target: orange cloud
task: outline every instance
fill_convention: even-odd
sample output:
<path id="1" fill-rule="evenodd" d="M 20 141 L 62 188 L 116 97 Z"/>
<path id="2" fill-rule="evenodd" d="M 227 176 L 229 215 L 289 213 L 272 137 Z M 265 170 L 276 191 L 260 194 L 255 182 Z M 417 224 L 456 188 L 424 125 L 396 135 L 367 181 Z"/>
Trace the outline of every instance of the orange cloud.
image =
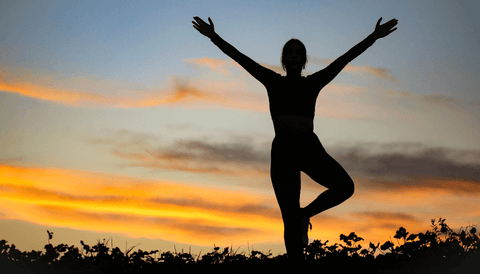
<path id="1" fill-rule="evenodd" d="M 81 230 L 117 233 L 136 238 L 162 239 L 182 243 L 200 245 L 244 245 L 246 240 L 252 243 L 283 243 L 283 224 L 274 196 L 267 198 L 258 194 L 216 187 L 209 187 L 177 182 L 170 182 L 64 169 L 23 167 L 10 165 L 0 165 L 0 218 L 24 221 L 51 227 L 65 227 Z M 456 185 L 460 188 L 471 188 L 476 186 L 470 182 L 459 182 L 422 178 L 422 182 L 431 180 L 430 184 L 445 184 L 442 188 L 434 187 L 428 188 L 419 186 L 395 190 L 395 182 L 389 182 L 390 189 L 366 187 L 361 181 L 366 178 L 354 178 L 359 184 L 353 197 L 339 206 L 312 218 L 313 230 L 310 234 L 311 239 L 328 240 L 332 243 L 339 242 L 339 235 L 354 232 L 365 239 L 364 245 L 371 241 L 382 243 L 390 238 L 401 225 L 411 233 L 426 232 L 431 218 L 444 217 L 452 228 L 457 229 L 478 217 L 478 198 L 464 192 L 450 191 L 449 186 Z M 310 192 L 316 189 L 309 187 Z"/>
<path id="2" fill-rule="evenodd" d="M 359 66 L 348 64 L 347 65 L 343 70 L 343 71 L 352 72 L 362 72 L 374 76 L 386 79 L 391 81 L 396 82 L 398 81 L 396 77 L 395 76 L 391 74 L 389 70 L 385 68 L 377 68 L 369 66 Z M 311 57 L 309 57 L 309 62 L 316 64 L 320 64 L 322 65 L 327 64 L 327 65 L 333 62 L 335 60 L 325 58 Z"/>
<path id="3" fill-rule="evenodd" d="M 51 86 L 31 82 L 32 75 L 25 75 L 19 80 L 9 82 L 3 79 L 6 74 L 10 79 L 15 77 L 0 70 L 0 91 L 14 93 L 37 99 L 56 102 L 71 106 L 78 107 L 100 106 L 120 108 L 139 108 L 161 106 L 178 106 L 190 108 L 214 108 L 220 105 L 226 108 L 241 109 L 265 112 L 268 111 L 268 104 L 259 104 L 256 97 L 244 96 L 252 100 L 241 100 L 237 94 L 227 94 L 218 88 L 230 88 L 217 82 L 215 90 L 200 89 L 182 77 L 172 77 L 172 86 L 170 89 L 154 91 L 150 90 L 136 91 L 136 96 L 121 96 L 107 95 L 79 90 L 75 90 L 67 88 L 61 89 Z M 92 84 L 93 85 L 91 81 L 85 81 L 91 89 Z M 35 82 L 46 82 L 41 79 L 35 79 Z M 77 79 L 77 82 L 83 83 Z"/>
<path id="4" fill-rule="evenodd" d="M 344 69 L 345 71 L 356 72 L 362 72 L 370 74 L 378 77 L 387 79 L 394 82 L 398 81 L 395 76 L 391 75 L 388 69 L 384 68 L 376 68 L 369 66 L 357 66 L 348 64 Z"/>
<path id="5" fill-rule="evenodd" d="M 234 68 L 239 69 L 243 69 L 240 65 L 231 59 L 227 61 L 222 59 L 205 57 L 200 58 L 188 59 L 183 60 L 187 63 L 197 68 L 202 67 L 207 67 L 214 71 L 214 72 L 229 76 L 232 76 L 233 74 L 230 69 Z M 388 69 L 384 68 L 377 68 L 369 66 L 359 66 L 348 64 L 344 69 L 344 71 L 351 72 L 361 72 L 372 75 L 378 77 L 387 79 L 394 82 L 398 81 L 395 76 L 392 75 Z M 313 57 L 309 57 L 309 62 L 322 65 L 326 64 L 330 64 L 334 60 L 323 58 Z M 285 74 L 285 72 L 281 66 L 277 65 L 273 65 L 262 63 L 259 64 L 270 69 L 280 74 Z"/>
<path id="6" fill-rule="evenodd" d="M 7 92 L 15 93 L 34 98 L 51 101 L 65 103 L 63 104 L 73 105 L 79 102 L 84 101 L 102 102 L 105 103 L 109 100 L 106 98 L 99 95 L 85 93 L 74 91 L 70 91 L 60 90 L 50 87 L 41 86 L 29 83 L 13 83 L 11 84 L 4 81 L 1 77 L 5 72 L 0 71 L 0 90 Z"/>
<path id="7" fill-rule="evenodd" d="M 0 91 L 14 93 L 37 99 L 51 101 L 75 107 L 87 107 L 96 106 L 120 108 L 140 108 L 161 106 L 168 107 L 201 108 L 216 108 L 221 107 L 229 109 L 253 111 L 257 112 L 268 113 L 268 101 L 264 89 L 252 93 L 244 82 L 233 80 L 227 82 L 200 80 L 190 81 L 184 77 L 172 77 L 171 87 L 161 90 L 151 90 L 128 83 L 86 78 L 65 79 L 56 83 L 51 76 L 40 74 L 34 74 L 23 71 L 17 75 L 0 70 Z M 370 119 L 374 117 L 371 106 L 360 110 L 358 106 L 346 107 L 337 107 L 341 100 L 344 103 L 345 99 L 336 99 L 332 102 L 328 102 L 317 109 L 317 114 L 326 117 L 345 119 Z M 186 62 L 197 66 L 206 66 L 218 73 L 233 76 L 231 69 L 242 69 L 233 60 L 227 61 L 205 57 L 196 59 L 187 59 Z M 327 90 L 338 94 L 343 93 L 357 93 L 363 89 L 342 86 L 328 85 Z M 282 72 L 280 67 L 267 66 L 280 73 Z M 101 93 L 103 89 L 110 91 L 107 93 Z M 74 89 L 69 87 L 74 85 Z"/>
<path id="8" fill-rule="evenodd" d="M 184 61 L 188 64 L 192 65 L 197 68 L 202 67 L 202 66 L 207 67 L 213 70 L 214 72 L 222 74 L 229 76 L 232 76 L 232 72 L 229 70 L 227 66 L 229 65 L 226 60 L 212 58 L 204 57 L 200 58 L 190 59 L 185 59 Z"/>
<path id="9" fill-rule="evenodd" d="M 1 77 L 6 72 L 0 71 L 0 90 L 7 92 L 16 93 L 25 96 L 38 99 L 62 103 L 67 105 L 76 106 L 83 106 L 100 105 L 104 106 L 125 108 L 144 107 L 148 107 L 168 104 L 172 104 L 180 102 L 187 102 L 195 100 L 204 100 L 212 102 L 222 101 L 221 98 L 207 94 L 189 85 L 187 85 L 178 79 L 174 79 L 174 87 L 171 93 L 165 92 L 158 94 L 151 94 L 134 97 L 130 97 L 110 96 L 69 89 L 61 89 L 25 82 L 20 82 L 8 83 Z"/>
<path id="10" fill-rule="evenodd" d="M 5 219 L 16 219 L 44 225 L 66 227 L 94 231 L 104 231 L 123 234 L 134 237 L 160 238 L 177 242 L 209 245 L 213 242 L 227 246 L 240 234 L 242 239 L 248 239 L 252 242 L 273 241 L 281 241 L 282 222 L 277 210 L 265 205 L 263 197 L 237 191 L 208 188 L 173 182 L 149 181 L 126 177 L 69 170 L 20 167 L 0 164 L 0 211 Z"/>

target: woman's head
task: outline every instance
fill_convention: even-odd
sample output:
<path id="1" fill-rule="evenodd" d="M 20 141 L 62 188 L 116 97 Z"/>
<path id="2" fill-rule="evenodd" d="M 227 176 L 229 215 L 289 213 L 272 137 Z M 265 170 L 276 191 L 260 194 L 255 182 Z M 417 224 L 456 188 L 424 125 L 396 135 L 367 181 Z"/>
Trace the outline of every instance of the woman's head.
<path id="1" fill-rule="evenodd" d="M 290 39 L 284 46 L 282 52 L 281 58 L 281 62 L 283 69 L 287 72 L 291 70 L 293 72 L 301 72 L 301 70 L 305 68 L 307 62 L 307 58 L 306 49 L 304 45 L 300 40 L 296 39 Z"/>

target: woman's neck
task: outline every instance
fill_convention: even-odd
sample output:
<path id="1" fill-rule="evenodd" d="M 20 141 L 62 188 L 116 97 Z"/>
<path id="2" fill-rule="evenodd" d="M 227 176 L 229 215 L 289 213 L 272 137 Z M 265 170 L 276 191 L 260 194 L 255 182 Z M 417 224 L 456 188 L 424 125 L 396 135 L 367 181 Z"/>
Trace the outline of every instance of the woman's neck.
<path id="1" fill-rule="evenodd" d="M 301 75 L 301 73 L 300 72 L 296 73 L 289 73 L 287 72 L 286 76 L 289 77 L 300 77 Z"/>
<path id="2" fill-rule="evenodd" d="M 301 70 L 287 70 L 286 76 L 291 77 L 300 77 L 301 75 Z"/>

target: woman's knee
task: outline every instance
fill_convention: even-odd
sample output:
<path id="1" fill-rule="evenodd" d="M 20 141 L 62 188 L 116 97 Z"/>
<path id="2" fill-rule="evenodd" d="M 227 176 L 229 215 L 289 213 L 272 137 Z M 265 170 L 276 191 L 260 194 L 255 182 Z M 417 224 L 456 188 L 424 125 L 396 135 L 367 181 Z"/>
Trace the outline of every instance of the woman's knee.
<path id="1" fill-rule="evenodd" d="M 345 193 L 345 195 L 347 199 L 354 195 L 355 190 L 355 186 L 353 180 L 349 179 L 342 188 Z"/>
<path id="2" fill-rule="evenodd" d="M 336 195 L 341 195 L 345 200 L 349 198 L 354 195 L 355 190 L 355 186 L 353 180 L 352 180 L 349 178 L 348 178 L 334 185 L 334 187 L 329 188 L 329 189 L 334 191 L 339 194 Z"/>

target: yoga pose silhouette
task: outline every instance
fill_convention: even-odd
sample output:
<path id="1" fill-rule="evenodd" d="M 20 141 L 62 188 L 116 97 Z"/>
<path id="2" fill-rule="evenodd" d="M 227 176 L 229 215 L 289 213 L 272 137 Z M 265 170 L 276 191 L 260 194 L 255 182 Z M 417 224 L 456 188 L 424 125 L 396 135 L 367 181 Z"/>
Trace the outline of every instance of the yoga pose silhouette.
<path id="1" fill-rule="evenodd" d="M 271 150 L 271 180 L 284 222 L 284 238 L 288 258 L 294 261 L 304 261 L 304 247 L 309 244 L 307 235 L 311 217 L 340 204 L 352 196 L 354 192 L 354 183 L 343 167 L 326 152 L 314 131 L 313 123 L 316 100 L 320 90 L 332 80 L 351 61 L 362 53 L 378 39 L 386 36 L 396 30 L 397 20 L 393 19 L 384 24 L 380 24 L 382 17 L 377 21 L 374 31 L 366 38 L 337 59 L 325 68 L 315 73 L 305 77 L 300 75 L 307 61 L 306 47 L 297 39 L 290 39 L 283 47 L 281 58 L 282 66 L 286 72 L 286 77 L 260 65 L 240 52 L 224 40 L 215 32 L 212 20 L 208 17 L 209 25 L 198 17 L 194 17 L 193 27 L 206 36 L 227 55 L 233 59 L 255 78 L 265 86 L 268 95 L 271 115 L 275 132 Z M 328 188 L 306 207 L 300 208 L 300 174 L 301 170 L 318 183 Z"/>

